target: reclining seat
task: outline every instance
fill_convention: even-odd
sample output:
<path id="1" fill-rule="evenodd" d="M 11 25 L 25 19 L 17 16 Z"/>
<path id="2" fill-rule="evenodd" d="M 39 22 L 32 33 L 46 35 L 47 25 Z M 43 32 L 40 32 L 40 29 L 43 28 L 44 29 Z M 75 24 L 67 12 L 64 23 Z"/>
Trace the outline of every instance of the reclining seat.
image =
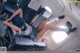
<path id="1" fill-rule="evenodd" d="M 3 7 L 3 11 L 8 12 L 6 13 L 10 12 L 8 13 L 14 13 L 17 8 L 17 3 L 16 5 L 17 1 L 18 0 L 8 0 L 5 2 L 4 0 Z"/>
<path id="2" fill-rule="evenodd" d="M 7 13 L 12 15 L 19 7 L 27 5 L 25 6 L 27 6 L 31 0 L 7 0 L 7 2 L 4 2 L 3 5 L 3 12 L 2 13 L 6 12 Z"/>

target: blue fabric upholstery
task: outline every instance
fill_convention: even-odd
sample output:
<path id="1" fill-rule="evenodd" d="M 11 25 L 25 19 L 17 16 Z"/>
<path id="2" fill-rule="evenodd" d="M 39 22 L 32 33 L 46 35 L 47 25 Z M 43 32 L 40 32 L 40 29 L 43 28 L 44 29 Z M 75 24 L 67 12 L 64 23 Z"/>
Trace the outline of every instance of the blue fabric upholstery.
<path id="1" fill-rule="evenodd" d="M 4 3 L 3 7 L 5 12 L 9 13 L 13 13 L 17 10 L 17 6 L 13 4 L 8 3 Z"/>
<path id="2" fill-rule="evenodd" d="M 12 13 L 13 14 L 17 9 L 21 7 L 26 7 L 29 3 L 31 0 L 19 0 L 21 1 L 13 0 L 7 0 L 7 2 L 4 2 L 3 7 L 3 11 L 8 13 Z M 19 3 L 19 5 L 18 7 L 16 3 Z M 26 8 L 24 8 L 24 9 L 25 9 Z"/>
<path id="3" fill-rule="evenodd" d="M 26 23 L 30 24 L 32 20 L 37 13 L 38 12 L 28 7 L 26 7 L 23 11 L 23 19 L 24 19 Z"/>
<path id="4" fill-rule="evenodd" d="M 16 3 L 18 1 L 16 0 L 7 0 L 7 2 Z"/>
<path id="5" fill-rule="evenodd" d="M 14 13 L 17 7 L 16 2 L 17 4 L 17 0 L 7 0 L 7 2 L 4 2 L 3 7 L 4 10 L 6 10 L 5 13 L 7 10 L 7 14 L 9 12 Z"/>
<path id="6" fill-rule="evenodd" d="M 33 49 L 40 48 L 45 48 L 46 45 L 42 44 L 44 45 L 36 44 L 35 43 L 32 39 L 31 41 L 31 38 L 28 36 L 22 36 L 16 35 L 13 39 L 12 44 L 13 42 L 13 48 L 16 49 L 24 49 L 35 48 Z"/>
<path id="7" fill-rule="evenodd" d="M 24 43 L 22 43 L 23 44 L 27 41 L 25 39 L 29 39 L 31 40 L 34 41 L 35 38 L 36 37 L 36 29 L 34 27 L 32 27 L 32 31 L 30 35 L 14 35 L 13 40 L 12 42 L 14 42 L 13 44 L 17 44 L 18 42 L 23 41 Z M 14 41 L 15 41 L 15 42 Z M 25 41 L 25 42 L 24 42 Z"/>

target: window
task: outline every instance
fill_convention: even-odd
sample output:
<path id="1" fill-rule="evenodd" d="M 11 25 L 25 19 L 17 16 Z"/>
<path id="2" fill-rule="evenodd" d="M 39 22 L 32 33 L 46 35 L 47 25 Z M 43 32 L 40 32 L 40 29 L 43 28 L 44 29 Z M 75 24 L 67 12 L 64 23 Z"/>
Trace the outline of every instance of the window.
<path id="1" fill-rule="evenodd" d="M 52 34 L 52 36 L 53 40 L 57 43 L 59 43 L 66 39 L 68 35 L 67 34 L 66 32 L 62 31 L 54 31 Z"/>
<path id="2" fill-rule="evenodd" d="M 57 43 L 59 43 L 66 39 L 68 35 L 66 32 L 68 31 L 68 28 L 66 26 L 62 25 L 58 26 L 58 28 L 63 29 L 65 30 L 55 31 L 53 32 L 51 36 L 52 36 L 53 40 Z"/>

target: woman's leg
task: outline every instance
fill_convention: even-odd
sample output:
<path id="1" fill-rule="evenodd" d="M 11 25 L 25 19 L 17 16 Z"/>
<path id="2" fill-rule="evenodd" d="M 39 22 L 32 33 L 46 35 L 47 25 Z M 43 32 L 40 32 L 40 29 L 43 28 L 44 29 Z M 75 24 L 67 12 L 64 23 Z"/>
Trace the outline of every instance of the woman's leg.
<path id="1" fill-rule="evenodd" d="M 37 34 L 36 39 L 37 42 L 41 41 L 45 35 L 44 34 L 51 28 L 47 26 L 45 27 Z"/>
<path id="2" fill-rule="evenodd" d="M 45 27 L 46 23 L 47 22 L 49 21 L 47 19 L 42 22 L 41 23 L 37 28 L 37 34 L 39 32 Z"/>
<path id="3" fill-rule="evenodd" d="M 56 22 L 52 22 L 54 23 L 51 23 L 47 25 L 37 34 L 36 41 L 38 42 L 42 40 L 45 35 L 45 34 L 48 30 L 52 30 L 53 31 L 57 29 L 57 27 L 55 27 L 57 23 Z"/>

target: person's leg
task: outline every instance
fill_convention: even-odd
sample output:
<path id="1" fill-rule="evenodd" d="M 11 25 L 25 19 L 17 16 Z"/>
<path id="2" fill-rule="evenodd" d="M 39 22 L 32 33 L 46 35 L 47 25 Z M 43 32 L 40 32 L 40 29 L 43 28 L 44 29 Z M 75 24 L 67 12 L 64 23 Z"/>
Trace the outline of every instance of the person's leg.
<path id="1" fill-rule="evenodd" d="M 47 26 L 42 29 L 44 30 L 42 30 L 37 34 L 36 39 L 37 42 L 41 41 L 45 35 L 44 34 L 51 28 Z"/>
<path id="2" fill-rule="evenodd" d="M 52 22 L 54 23 L 51 23 L 47 25 L 37 34 L 36 39 L 37 42 L 41 41 L 45 35 L 45 34 L 48 30 L 52 30 L 53 31 L 57 29 L 57 27 L 55 27 L 57 23 L 56 22 Z"/>
<path id="3" fill-rule="evenodd" d="M 39 32 L 45 27 L 46 23 L 47 22 L 49 21 L 47 19 L 42 22 L 41 23 L 37 28 L 37 34 Z"/>

